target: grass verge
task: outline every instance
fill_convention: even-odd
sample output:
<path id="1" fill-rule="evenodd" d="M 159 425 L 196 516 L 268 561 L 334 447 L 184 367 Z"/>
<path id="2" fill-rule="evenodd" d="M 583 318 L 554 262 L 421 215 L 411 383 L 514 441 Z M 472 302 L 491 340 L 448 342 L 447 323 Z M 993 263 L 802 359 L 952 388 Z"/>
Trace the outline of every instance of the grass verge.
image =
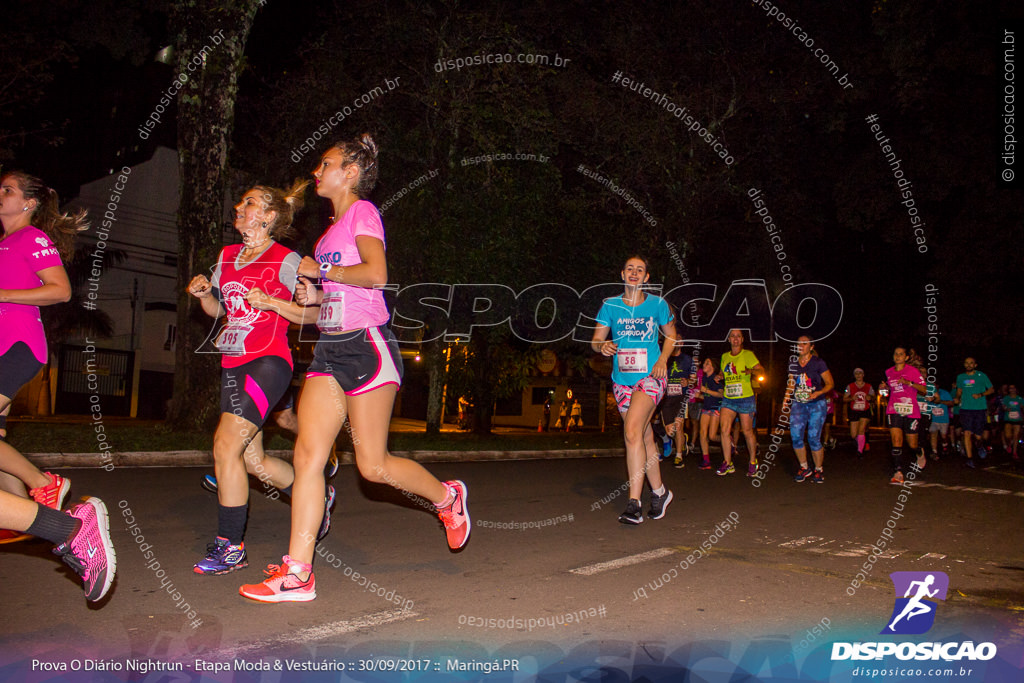
<path id="1" fill-rule="evenodd" d="M 394 451 L 424 450 L 443 451 L 504 450 L 546 450 L 615 448 L 622 445 L 621 427 L 606 432 L 503 434 L 482 435 L 447 432 L 432 435 L 409 432 L 393 432 L 389 439 L 389 448 Z M 106 441 L 114 452 L 209 450 L 212 446 L 212 432 L 197 432 L 173 430 L 160 423 L 141 423 L 126 422 L 104 425 Z M 98 452 L 97 436 L 89 424 L 38 423 L 30 421 L 16 421 L 9 426 L 9 442 L 22 453 L 81 453 Z M 294 444 L 294 435 L 273 425 L 267 428 L 264 436 L 266 449 L 292 449 Z M 338 449 L 352 451 L 347 433 L 344 429 L 338 440 Z"/>

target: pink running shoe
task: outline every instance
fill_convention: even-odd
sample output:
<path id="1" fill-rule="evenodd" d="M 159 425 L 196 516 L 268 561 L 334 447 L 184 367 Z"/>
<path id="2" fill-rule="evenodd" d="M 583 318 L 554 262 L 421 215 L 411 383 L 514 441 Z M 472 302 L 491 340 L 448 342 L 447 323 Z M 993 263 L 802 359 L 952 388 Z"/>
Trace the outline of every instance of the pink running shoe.
<path id="1" fill-rule="evenodd" d="M 30 497 L 36 502 L 47 507 L 57 510 L 61 510 L 64 501 L 70 489 L 70 481 L 58 475 L 48 472 L 42 473 L 50 479 L 50 483 L 41 487 L 31 489 L 29 492 Z"/>
<path id="2" fill-rule="evenodd" d="M 264 572 L 268 577 L 261 583 L 244 585 L 239 588 L 240 595 L 255 601 L 268 603 L 291 602 L 302 602 L 311 601 L 316 598 L 315 585 L 315 578 L 311 570 L 311 566 L 293 560 L 286 554 L 281 565 L 270 564 Z M 289 571 L 293 566 L 302 571 L 310 571 L 307 581 L 302 581 L 298 575 Z"/>
<path id="3" fill-rule="evenodd" d="M 467 543 L 471 530 L 471 523 L 466 505 L 468 497 L 468 491 L 466 486 L 461 480 L 444 482 L 453 495 L 452 503 L 446 507 L 438 510 L 438 514 L 445 527 L 448 545 L 451 550 L 461 549 Z"/>
<path id="4" fill-rule="evenodd" d="M 102 500 L 90 496 L 83 503 L 76 505 L 66 513 L 80 520 L 81 524 L 77 532 L 66 542 L 54 548 L 53 553 L 57 555 L 82 578 L 86 598 L 90 601 L 98 601 L 106 595 L 112 585 L 116 572 L 116 554 L 109 535 L 109 525 L 107 509 Z"/>

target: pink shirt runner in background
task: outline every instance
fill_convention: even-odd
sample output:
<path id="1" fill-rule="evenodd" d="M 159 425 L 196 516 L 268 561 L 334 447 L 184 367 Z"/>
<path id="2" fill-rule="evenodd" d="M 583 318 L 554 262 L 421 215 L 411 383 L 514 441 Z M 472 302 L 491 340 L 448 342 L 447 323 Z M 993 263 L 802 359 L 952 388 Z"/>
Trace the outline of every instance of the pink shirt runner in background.
<path id="1" fill-rule="evenodd" d="M 896 380 L 902 380 L 920 385 L 925 383 L 923 377 L 918 369 L 910 365 L 905 365 L 902 371 L 896 371 L 895 366 L 886 370 L 886 380 L 890 390 L 889 400 L 886 412 L 888 414 L 898 414 L 914 419 L 920 418 L 920 411 L 917 401 L 918 391 L 907 384 L 902 384 Z"/>
<path id="2" fill-rule="evenodd" d="M 48 268 L 63 265 L 58 251 L 44 232 L 32 226 L 26 226 L 0 241 L 0 289 L 35 289 L 43 284 L 37 273 Z M 44 331 L 40 317 L 39 306 L 10 303 L 0 303 L 0 354 L 6 353 L 17 341 L 25 342 L 39 362 L 46 363 L 48 350 Z"/>
<path id="3" fill-rule="evenodd" d="M 385 241 L 383 225 L 377 208 L 370 201 L 358 200 L 327 231 L 318 241 L 314 251 L 314 257 L 317 262 L 343 266 L 357 265 L 362 262 L 355 240 L 356 236 L 363 235 Z M 390 317 L 384 301 L 383 290 L 359 287 L 323 280 L 322 285 L 325 297 L 343 296 L 344 329 L 348 330 L 369 328 L 386 324 Z"/>

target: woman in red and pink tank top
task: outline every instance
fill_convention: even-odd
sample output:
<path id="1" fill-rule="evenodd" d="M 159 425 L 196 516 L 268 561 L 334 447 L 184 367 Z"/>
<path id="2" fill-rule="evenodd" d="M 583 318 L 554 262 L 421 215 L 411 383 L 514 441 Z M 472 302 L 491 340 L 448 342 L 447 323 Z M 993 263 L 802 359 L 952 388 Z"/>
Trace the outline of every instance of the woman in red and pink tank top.
<path id="1" fill-rule="evenodd" d="M 320 518 L 325 488 L 323 469 L 335 439 L 348 417 L 358 472 L 371 482 L 387 484 L 434 504 L 445 526 L 449 547 L 454 551 L 464 546 L 470 533 L 470 521 L 466 507 L 466 487 L 460 480 L 442 483 L 417 462 L 389 455 L 387 441 L 393 405 L 402 377 L 402 362 L 396 339 L 387 325 L 390 317 L 382 295 L 387 281 L 384 230 L 378 209 L 366 199 L 378 176 L 378 149 L 369 134 L 358 139 L 341 141 L 328 149 L 313 172 L 318 195 L 332 202 L 335 220 L 315 246 L 315 258 L 306 256 L 298 267 L 300 283 L 296 288 L 296 301 L 314 311 L 320 333 L 298 405 L 299 431 L 294 453 L 295 478 L 289 551 L 280 565 L 270 565 L 264 582 L 240 587 L 241 595 L 262 602 L 308 601 L 316 598 L 313 564 L 316 526 Z"/>
<path id="2" fill-rule="evenodd" d="M 214 343 L 222 356 L 221 415 L 213 444 L 218 502 L 218 529 L 214 542 L 208 546 L 206 556 L 194 565 L 195 574 L 223 574 L 248 566 L 243 536 L 248 514 L 249 486 L 247 472 L 256 476 L 268 487 L 275 487 L 290 495 L 294 474 L 291 464 L 264 454 L 261 427 L 291 383 L 293 363 L 287 337 L 288 322 L 304 323 L 307 309 L 292 301 L 300 256 L 275 241 L 288 235 L 295 212 L 302 207 L 302 194 L 309 181 L 301 181 L 286 191 L 259 185 L 246 192 L 235 208 L 235 229 L 242 235 L 242 243 L 223 248 L 211 278 L 197 274 L 187 288 L 209 316 L 225 322 L 215 330 Z M 329 513 L 323 513 L 322 534 L 329 523 Z"/>
<path id="3" fill-rule="evenodd" d="M 45 506 L 59 510 L 70 488 L 70 481 L 58 475 L 40 471 L 6 441 L 6 417 L 17 392 L 34 377 L 48 360 L 48 349 L 39 308 L 68 301 L 71 296 L 71 286 L 62 260 L 70 257 L 73 250 L 73 234 L 88 228 L 84 212 L 72 216 L 60 212 L 57 194 L 38 178 L 19 171 L 5 173 L 0 180 L 0 220 L 4 229 L 0 241 L 0 488 L 23 498 L 28 497 Z M 19 533 L 0 529 L 0 542 L 8 542 L 27 537 Z"/>

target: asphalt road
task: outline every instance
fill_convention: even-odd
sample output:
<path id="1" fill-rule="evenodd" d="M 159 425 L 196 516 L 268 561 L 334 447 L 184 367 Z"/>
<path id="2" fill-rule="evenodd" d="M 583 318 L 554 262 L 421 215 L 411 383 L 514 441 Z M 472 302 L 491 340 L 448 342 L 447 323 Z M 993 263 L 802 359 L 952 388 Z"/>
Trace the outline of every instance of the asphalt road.
<path id="1" fill-rule="evenodd" d="M 315 565 L 318 599 L 308 604 L 262 605 L 239 597 L 237 586 L 262 579 L 261 569 L 287 552 L 289 506 L 253 485 L 247 539 L 250 567 L 225 576 L 199 576 L 190 571 L 215 533 L 215 497 L 198 486 L 205 469 L 137 468 L 62 470 L 73 482 L 72 498 L 91 494 L 104 498 L 111 512 L 111 531 L 118 553 L 118 577 L 109 597 L 96 606 L 85 603 L 76 578 L 37 540 L 0 547 L 0 593 L 4 609 L 0 679 L 56 680 L 39 668 L 75 659 L 114 666 L 113 681 L 134 676 L 115 667 L 131 659 L 187 663 L 179 677 L 198 677 L 196 659 L 212 663 L 285 658 L 289 662 L 340 661 L 354 680 L 396 680 L 397 673 L 355 673 L 367 658 L 409 659 L 404 666 L 437 666 L 453 658 L 474 662 L 511 658 L 522 670 L 538 672 L 576 661 L 619 667 L 626 677 L 592 680 L 634 680 L 638 667 L 709 647 L 725 668 L 745 660 L 753 673 L 760 669 L 759 643 L 804 664 L 826 642 L 875 640 L 893 610 L 894 590 L 888 576 L 893 571 L 941 571 L 949 575 L 949 593 L 927 638 L 985 639 L 999 646 L 999 656 L 1020 667 L 1024 616 L 1024 476 L 1003 461 L 973 472 L 955 460 L 928 463 L 925 486 L 892 487 L 879 441 L 872 456 L 859 460 L 847 446 L 826 454 L 826 483 L 794 483 L 795 459 L 785 447 L 758 486 L 740 473 L 723 477 L 699 470 L 691 457 L 682 471 L 662 466 L 675 498 L 665 518 L 633 527 L 616 522 L 624 503 L 625 464 L 621 458 L 429 464 L 441 478 L 462 478 L 468 485 L 473 537 L 461 553 L 450 553 L 438 518 L 394 490 L 360 481 L 354 467 L 343 467 L 334 482 L 339 494 L 333 525 Z M 211 675 L 213 680 L 282 680 L 235 670 Z M 459 674 L 449 680 L 498 680 L 494 674 Z M 792 664 L 777 660 L 764 665 L 774 672 Z M 504 669 L 505 680 L 532 680 Z M 403 674 L 406 680 L 426 680 L 424 672 Z M 334 670 L 322 680 L 349 680 Z M 871 551 L 881 538 L 887 543 L 882 553 Z"/>

